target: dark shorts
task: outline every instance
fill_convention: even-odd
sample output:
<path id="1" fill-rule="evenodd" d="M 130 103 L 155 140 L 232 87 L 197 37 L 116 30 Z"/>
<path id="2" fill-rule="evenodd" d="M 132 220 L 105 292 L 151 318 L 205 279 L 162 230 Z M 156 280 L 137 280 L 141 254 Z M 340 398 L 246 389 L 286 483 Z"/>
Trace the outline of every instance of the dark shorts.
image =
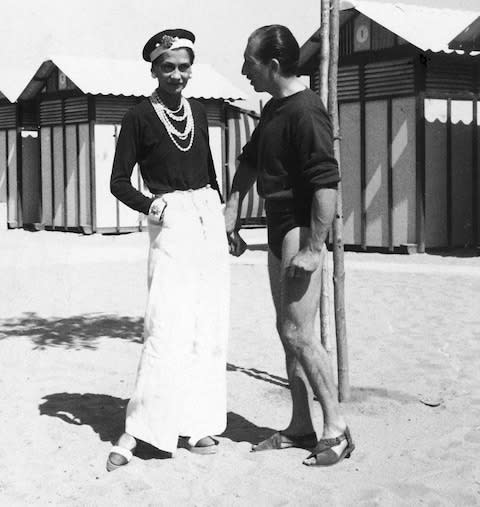
<path id="1" fill-rule="evenodd" d="M 267 223 L 268 245 L 273 254 L 280 260 L 282 255 L 282 246 L 285 235 L 292 229 L 299 227 L 310 227 L 311 213 L 311 207 L 297 206 L 293 201 L 281 200 L 267 200 L 265 204 Z"/>

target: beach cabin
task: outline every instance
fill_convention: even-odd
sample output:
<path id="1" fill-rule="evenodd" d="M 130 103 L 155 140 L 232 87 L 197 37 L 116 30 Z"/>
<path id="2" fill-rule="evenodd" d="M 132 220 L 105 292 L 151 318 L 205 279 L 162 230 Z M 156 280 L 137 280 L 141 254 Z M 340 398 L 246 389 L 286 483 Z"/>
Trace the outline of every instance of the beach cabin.
<path id="1" fill-rule="evenodd" d="M 10 101 L 5 94 L 0 91 L 0 230 L 6 229 L 8 223 L 12 223 L 16 227 L 18 223 L 18 215 L 17 202 L 8 198 L 12 195 L 17 195 L 17 114 L 16 105 Z"/>
<path id="2" fill-rule="evenodd" d="M 0 93 L 0 229 L 21 227 L 38 222 L 40 217 L 40 204 L 38 170 L 36 161 L 38 160 L 38 139 L 34 106 L 31 102 L 27 101 L 20 106 L 15 101 L 18 94 L 25 82 L 25 71 L 10 67 L 8 73 L 2 76 L 4 87 Z"/>
<path id="3" fill-rule="evenodd" d="M 41 227 L 53 230 L 92 232 L 124 232 L 143 229 L 146 217 L 131 210 L 119 202 L 110 194 L 109 183 L 116 141 L 119 133 L 121 121 L 126 111 L 153 91 L 157 83 L 150 77 L 149 65 L 144 62 L 70 57 L 55 57 L 43 62 L 18 98 L 19 108 L 26 104 L 36 104 L 39 146 L 36 164 L 41 196 Z M 195 64 L 192 78 L 185 90 L 185 95 L 202 101 L 207 110 L 211 148 L 219 182 L 225 191 L 230 171 L 226 150 L 229 142 L 227 113 L 231 101 L 242 99 L 246 96 L 208 64 Z M 230 117 L 240 114 L 243 118 L 243 126 L 256 121 L 255 115 L 231 107 Z M 139 172 L 135 169 L 132 180 L 140 190 L 145 191 Z"/>
<path id="4" fill-rule="evenodd" d="M 341 1 L 338 88 L 342 166 L 345 244 L 354 247 L 379 249 L 392 251 L 406 248 L 422 252 L 427 248 L 449 248 L 479 245 L 480 205 L 478 102 L 480 87 L 479 57 L 475 53 L 455 52 L 449 49 L 449 42 L 477 19 L 480 13 L 451 9 L 429 8 L 417 5 L 363 0 Z M 318 90 L 319 74 L 320 39 L 318 30 L 301 48 L 301 74 L 310 76 L 311 88 Z"/>

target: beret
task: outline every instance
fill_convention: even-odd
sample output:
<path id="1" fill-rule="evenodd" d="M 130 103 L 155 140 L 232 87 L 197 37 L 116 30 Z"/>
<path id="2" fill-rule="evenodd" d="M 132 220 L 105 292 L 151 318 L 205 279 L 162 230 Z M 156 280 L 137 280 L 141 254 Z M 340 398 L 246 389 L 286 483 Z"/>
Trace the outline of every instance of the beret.
<path id="1" fill-rule="evenodd" d="M 151 37 L 144 46 L 142 54 L 143 59 L 148 62 L 152 62 L 154 60 L 164 52 L 170 49 L 176 49 L 182 47 L 187 47 L 193 50 L 193 45 L 195 41 L 195 37 L 193 33 L 184 29 L 168 29 L 160 32 Z"/>

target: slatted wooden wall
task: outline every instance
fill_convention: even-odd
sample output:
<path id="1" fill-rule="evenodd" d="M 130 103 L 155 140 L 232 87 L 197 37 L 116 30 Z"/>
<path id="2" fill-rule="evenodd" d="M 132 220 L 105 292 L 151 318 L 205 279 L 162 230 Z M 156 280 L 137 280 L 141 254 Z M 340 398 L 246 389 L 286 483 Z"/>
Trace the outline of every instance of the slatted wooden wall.
<path id="1" fill-rule="evenodd" d="M 249 139 L 255 127 L 258 123 L 258 117 L 233 107 L 228 107 L 226 112 L 227 122 L 227 160 L 225 184 L 229 190 L 237 167 L 237 159 L 243 147 Z M 259 196 L 255 187 L 251 188 L 243 202 L 240 218 L 245 224 L 259 224 L 264 222 L 265 215 L 264 200 Z"/>

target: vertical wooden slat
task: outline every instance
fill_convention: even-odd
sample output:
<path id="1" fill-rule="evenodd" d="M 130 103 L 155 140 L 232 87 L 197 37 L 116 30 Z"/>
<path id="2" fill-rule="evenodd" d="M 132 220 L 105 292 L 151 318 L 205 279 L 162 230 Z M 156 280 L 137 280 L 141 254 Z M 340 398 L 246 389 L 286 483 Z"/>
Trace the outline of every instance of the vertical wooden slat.
<path id="1" fill-rule="evenodd" d="M 68 175 L 67 145 L 66 134 L 66 126 L 64 121 L 63 108 L 63 99 L 62 102 L 62 132 L 63 140 L 62 138 L 63 160 L 63 171 L 64 179 L 63 183 L 64 201 L 64 223 L 63 225 L 66 231 L 68 225 L 68 208 L 69 202 L 67 189 Z"/>
<path id="2" fill-rule="evenodd" d="M 392 155 L 392 145 L 393 141 L 392 134 L 392 125 L 393 121 L 392 114 L 392 99 L 390 96 L 387 100 L 387 188 L 388 216 L 388 248 L 391 253 L 394 249 L 393 236 L 394 225 L 393 218 L 393 178 Z"/>
<path id="3" fill-rule="evenodd" d="M 472 133 L 472 239 L 473 245 L 477 246 L 479 242 L 478 203 L 479 162 L 478 151 L 478 101 L 477 97 L 473 97 L 473 110 Z"/>
<path id="4" fill-rule="evenodd" d="M 415 229 L 416 229 L 415 220 L 415 135 L 415 97 L 409 97 L 392 99 L 392 179 L 393 201 L 393 243 L 394 247 L 407 243 L 416 244 Z"/>
<path id="5" fill-rule="evenodd" d="M 80 158 L 80 153 L 79 130 L 79 125 L 77 122 L 75 125 L 75 155 L 77 173 L 76 176 L 76 181 L 77 185 L 76 187 L 77 199 L 76 206 L 77 222 L 77 226 L 80 227 L 81 223 L 81 181 Z"/>
<path id="6" fill-rule="evenodd" d="M 96 232 L 97 228 L 96 205 L 96 177 L 95 154 L 95 136 L 94 129 L 95 121 L 89 121 L 89 138 L 90 172 L 91 198 L 90 197 L 91 208 L 91 212 L 92 232 Z"/>
<path id="7" fill-rule="evenodd" d="M 18 197 L 19 191 L 17 170 L 18 172 L 17 161 L 17 142 L 16 131 L 8 129 L 6 133 L 7 172 L 8 182 L 8 222 L 10 226 L 15 228 L 21 226 L 18 214 Z"/>
<path id="8" fill-rule="evenodd" d="M 0 129 L 0 211 L 0 215 L 2 222 L 0 225 L 0 230 L 8 227 L 8 175 L 7 158 L 7 154 L 6 131 Z"/>
<path id="9" fill-rule="evenodd" d="M 4 130 L 0 130 L 0 203 L 7 202 L 7 158 L 6 154 L 7 150 L 6 141 L 6 134 Z"/>
<path id="10" fill-rule="evenodd" d="M 452 245 L 452 237 L 453 233 L 452 228 L 452 130 L 451 107 L 451 98 L 447 98 L 447 113 L 446 136 L 446 148 L 447 152 L 446 163 L 446 184 L 447 200 L 446 204 L 447 212 L 447 243 L 450 248 Z"/>
<path id="11" fill-rule="evenodd" d="M 360 174 L 361 196 L 361 248 L 366 251 L 367 241 L 367 223 L 366 200 L 366 115 L 365 92 L 364 66 L 363 64 L 359 66 L 360 108 Z"/>
<path id="12" fill-rule="evenodd" d="M 66 211 L 65 210 L 65 167 L 64 130 L 63 126 L 53 126 L 53 157 L 54 161 L 53 166 L 54 171 L 53 176 L 54 200 L 55 204 L 54 211 L 54 229 L 63 229 L 65 226 Z"/>
<path id="13" fill-rule="evenodd" d="M 16 152 L 16 165 L 17 187 L 17 218 L 18 226 L 23 226 L 24 222 L 23 203 L 24 199 L 23 188 L 23 155 L 22 144 L 21 131 L 18 127 L 15 132 Z"/>
<path id="14" fill-rule="evenodd" d="M 78 212 L 79 202 L 78 184 L 79 186 L 78 169 L 78 151 L 77 126 L 73 124 L 69 124 L 64 127 L 65 137 L 64 143 L 65 145 L 65 170 L 66 178 L 65 182 L 66 202 L 66 214 L 67 220 L 64 227 L 68 230 L 77 229 L 79 224 L 79 216 Z"/>
<path id="15" fill-rule="evenodd" d="M 415 85 L 416 109 L 415 113 L 416 119 L 416 190 L 416 224 L 417 250 L 420 254 L 425 252 L 425 213 L 426 187 L 425 174 L 426 170 L 425 151 L 425 97 L 426 75 L 426 64 L 427 60 L 423 54 L 418 54 L 415 65 Z"/>
<path id="16" fill-rule="evenodd" d="M 118 199 L 115 199 L 115 203 L 116 209 L 115 207 L 116 217 L 116 232 L 119 233 L 120 231 L 120 211 L 119 207 L 120 203 L 119 203 Z M 116 147 L 118 139 L 118 129 L 116 125 L 114 125 L 114 143 L 115 147 Z"/>
<path id="17" fill-rule="evenodd" d="M 79 225 L 85 234 L 89 234 L 92 232 L 91 211 L 91 190 L 90 167 L 89 136 L 89 128 L 88 123 L 82 123 L 78 125 L 78 141 L 79 149 L 78 156 L 79 178 Z"/>

